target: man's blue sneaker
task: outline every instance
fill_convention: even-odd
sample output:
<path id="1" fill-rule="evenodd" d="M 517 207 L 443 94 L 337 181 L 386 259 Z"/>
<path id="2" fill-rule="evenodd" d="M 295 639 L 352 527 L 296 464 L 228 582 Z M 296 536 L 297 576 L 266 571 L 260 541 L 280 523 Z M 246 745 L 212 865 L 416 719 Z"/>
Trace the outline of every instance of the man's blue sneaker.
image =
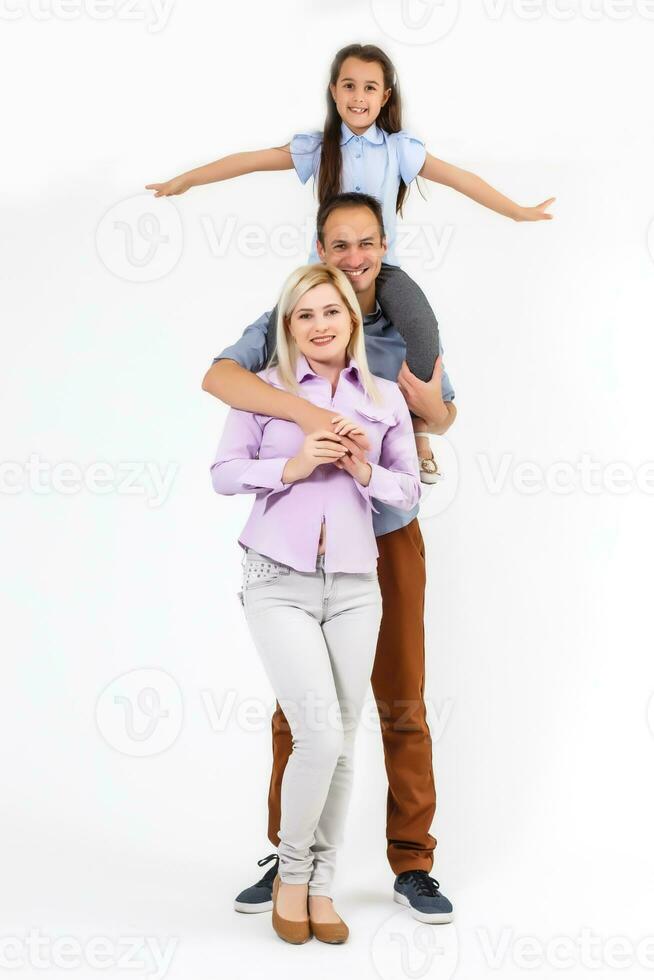
<path id="1" fill-rule="evenodd" d="M 271 911 L 273 907 L 272 898 L 272 885 L 278 869 L 279 859 L 275 852 L 256 862 L 261 867 L 272 861 L 274 862 L 271 867 L 258 882 L 242 891 L 237 896 L 234 902 L 234 907 L 236 911 L 247 913 L 255 913 Z"/>
<path id="2" fill-rule="evenodd" d="M 439 883 L 425 871 L 419 870 L 411 870 L 399 874 L 396 878 L 394 888 L 394 901 L 409 907 L 413 917 L 422 922 L 439 924 L 451 922 L 453 918 L 453 907 L 451 903 L 439 890 Z"/>

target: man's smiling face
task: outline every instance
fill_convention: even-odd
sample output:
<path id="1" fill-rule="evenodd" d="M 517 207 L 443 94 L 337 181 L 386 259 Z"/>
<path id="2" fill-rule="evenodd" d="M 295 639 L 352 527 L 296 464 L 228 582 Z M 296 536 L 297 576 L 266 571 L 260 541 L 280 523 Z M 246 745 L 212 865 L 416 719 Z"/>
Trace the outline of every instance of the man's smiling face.
<path id="1" fill-rule="evenodd" d="M 323 242 L 317 241 L 317 251 L 321 260 L 340 269 L 346 274 L 356 293 L 362 293 L 374 286 L 387 250 L 386 240 L 382 238 L 378 222 L 373 212 L 366 206 L 344 206 L 335 209 L 328 216 L 323 227 L 322 236 Z"/>

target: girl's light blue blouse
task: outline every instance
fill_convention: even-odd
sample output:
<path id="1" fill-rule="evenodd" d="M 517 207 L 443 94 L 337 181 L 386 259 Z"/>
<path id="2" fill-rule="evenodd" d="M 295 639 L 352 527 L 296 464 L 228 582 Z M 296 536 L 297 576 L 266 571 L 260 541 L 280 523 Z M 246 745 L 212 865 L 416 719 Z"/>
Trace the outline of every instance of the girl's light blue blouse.
<path id="1" fill-rule="evenodd" d="M 363 192 L 381 201 L 388 246 L 384 262 L 390 265 L 399 265 L 396 253 L 396 203 L 400 178 L 408 185 L 413 181 L 424 164 L 426 153 L 424 142 L 403 131 L 390 134 L 373 124 L 362 136 L 356 136 L 343 122 L 341 126 L 342 178 L 341 192 Z M 323 134 L 318 131 L 295 134 L 290 143 L 290 149 L 295 169 L 302 183 L 306 183 L 312 175 L 316 183 L 319 169 Z M 309 262 L 318 262 L 315 232 Z"/>

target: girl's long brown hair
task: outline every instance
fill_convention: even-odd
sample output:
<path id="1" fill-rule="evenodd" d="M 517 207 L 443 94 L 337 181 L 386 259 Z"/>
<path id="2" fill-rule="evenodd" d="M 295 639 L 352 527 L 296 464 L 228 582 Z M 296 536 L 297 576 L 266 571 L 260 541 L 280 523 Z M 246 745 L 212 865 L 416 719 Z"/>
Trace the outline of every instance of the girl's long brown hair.
<path id="1" fill-rule="evenodd" d="M 383 70 L 384 90 L 391 88 L 391 94 L 386 104 L 382 107 L 376 122 L 379 127 L 389 133 L 394 133 L 402 130 L 402 116 L 400 92 L 393 64 L 383 50 L 374 45 L 351 44 L 338 51 L 330 67 L 330 84 L 336 85 L 344 61 L 351 56 L 366 62 L 379 64 Z M 342 121 L 328 85 L 327 92 L 327 114 L 324 127 L 319 176 L 318 197 L 320 205 L 333 196 L 341 192 L 342 159 L 340 142 Z M 396 211 L 401 214 L 408 187 L 401 179 L 396 204 Z"/>

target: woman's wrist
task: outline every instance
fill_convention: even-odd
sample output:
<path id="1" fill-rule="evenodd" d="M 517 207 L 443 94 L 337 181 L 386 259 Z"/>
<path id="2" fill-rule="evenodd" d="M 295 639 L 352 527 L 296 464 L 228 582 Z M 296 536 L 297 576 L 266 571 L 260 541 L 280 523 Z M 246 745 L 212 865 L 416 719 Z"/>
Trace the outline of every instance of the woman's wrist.
<path id="1" fill-rule="evenodd" d="M 372 475 L 372 467 L 370 463 L 366 461 L 367 462 L 361 462 L 357 474 L 355 478 L 360 485 L 367 487 L 371 481 Z"/>
<path id="2" fill-rule="evenodd" d="M 288 459 L 282 472 L 281 481 L 284 484 L 288 484 L 295 482 L 294 469 L 295 457 Z"/>
<path id="3" fill-rule="evenodd" d="M 307 474 L 302 474 L 300 462 L 298 456 L 289 458 L 282 473 L 281 482 L 284 484 L 288 484 L 296 482 Z"/>

